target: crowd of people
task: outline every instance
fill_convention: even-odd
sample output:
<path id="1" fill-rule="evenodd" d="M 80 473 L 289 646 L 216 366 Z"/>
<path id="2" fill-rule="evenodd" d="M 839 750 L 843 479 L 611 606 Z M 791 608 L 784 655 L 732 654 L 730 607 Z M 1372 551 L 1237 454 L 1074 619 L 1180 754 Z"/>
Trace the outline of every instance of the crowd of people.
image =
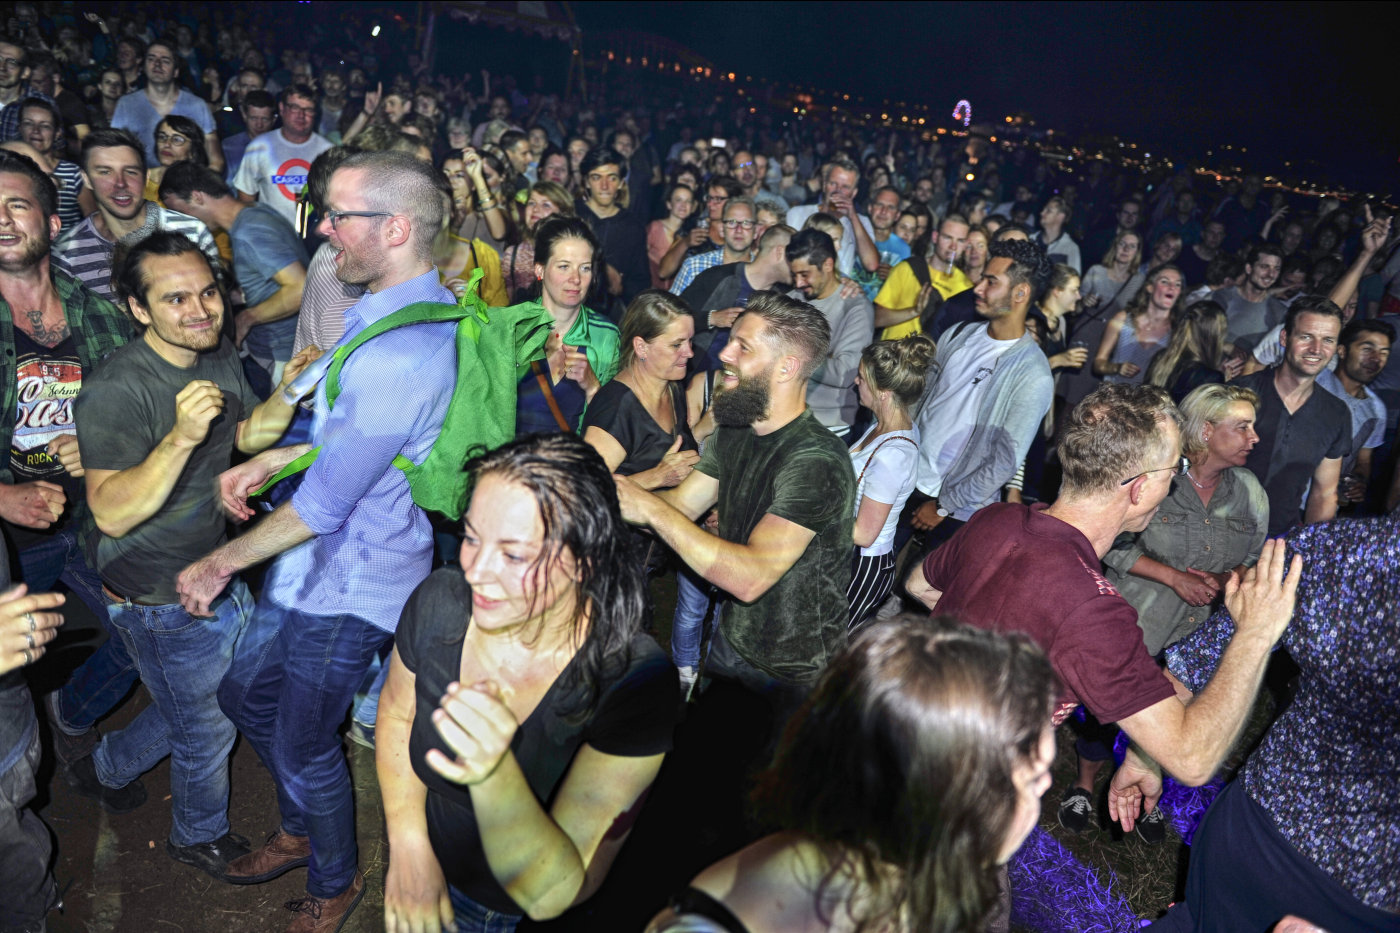
<path id="1" fill-rule="evenodd" d="M 460 67 L 466 54 L 374 56 L 342 22 L 289 36 L 256 10 L 169 8 L 75 17 L 68 6 L 16 3 L 0 46 L 0 329 L 11 454 L 0 470 L 7 589 L 0 609 L 0 929 L 40 931 L 58 901 L 49 831 L 32 809 L 44 718 L 62 780 L 112 815 L 150 805 L 140 776 L 170 758 L 169 856 L 224 883 L 252 886 L 306 868 L 289 931 L 340 931 L 364 894 L 344 738 L 374 747 L 390 852 L 382 885 L 388 931 L 501 930 L 563 914 L 600 890 L 678 742 L 677 724 L 729 690 L 751 700 L 755 819 L 749 846 L 705 868 L 674 854 L 693 882 L 650 905 L 651 930 L 1005 930 L 1006 865 L 1036 823 L 1060 726 L 1074 731 L 1079 771 L 1054 804 L 1066 833 L 1094 830 L 1100 792 L 1113 819 L 1150 846 L 1166 839 L 1161 775 L 1202 786 L 1223 772 L 1280 644 L 1293 659 L 1296 696 L 1205 819 L 1182 902 L 1156 922 L 1165 930 L 1266 930 L 1285 918 L 1331 931 L 1400 929 L 1398 514 L 1400 231 L 1370 203 L 1296 197 L 1261 180 L 1058 158 L 1033 141 L 788 119 L 776 104 L 619 73 L 562 99 L 543 82 Z M 58 689 L 32 699 L 24 672 L 59 633 L 64 599 L 85 603 L 108 635 Z M 280 812 L 261 846 L 230 830 L 229 758 L 240 732 L 268 769 Z M 659 642 L 654 583 L 675 573 L 669 646 Z M 122 729 L 99 725 L 140 682 L 150 700 Z"/>

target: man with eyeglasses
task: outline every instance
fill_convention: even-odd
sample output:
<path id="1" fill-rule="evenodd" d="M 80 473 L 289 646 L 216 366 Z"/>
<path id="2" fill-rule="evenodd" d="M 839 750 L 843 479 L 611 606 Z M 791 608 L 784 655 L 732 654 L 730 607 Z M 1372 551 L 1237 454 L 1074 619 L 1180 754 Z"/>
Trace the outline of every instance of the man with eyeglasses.
<path id="1" fill-rule="evenodd" d="M 673 294 L 681 295 L 700 273 L 720 265 L 747 260 L 748 256 L 733 259 L 734 251 L 725 251 L 732 231 L 725 224 L 729 204 L 735 199 L 744 197 L 738 181 L 729 176 L 718 176 L 710 180 L 707 187 L 706 204 L 709 239 L 697 247 L 690 247 L 676 274 L 670 289 Z M 756 220 L 756 205 L 749 201 L 752 217 Z M 752 231 L 748 240 L 751 246 L 754 237 Z M 735 230 L 743 231 L 741 223 Z"/>
<path id="2" fill-rule="evenodd" d="M 248 204 L 237 198 L 216 172 L 188 161 L 170 166 L 161 181 L 160 198 L 173 209 L 201 220 L 212 229 L 226 230 L 232 245 L 234 274 L 242 289 L 246 305 L 233 316 L 235 346 L 245 349 L 250 357 L 269 374 L 273 385 L 281 381 L 282 371 L 293 355 L 298 311 L 301 304 L 309 258 L 302 240 L 292 225 L 269 204 Z"/>
<path id="3" fill-rule="evenodd" d="M 21 102 L 30 97 L 37 97 L 51 104 L 53 99 L 31 85 L 27 49 L 8 41 L 0 40 L 0 142 L 21 139 Z"/>
<path id="4" fill-rule="evenodd" d="M 1181 465 L 1180 415 L 1165 391 L 1152 386 L 1106 385 L 1085 398 L 1068 417 L 1059 449 L 1065 476 L 1058 499 L 1050 505 L 995 504 L 982 510 L 909 576 L 908 589 L 930 609 L 997 632 L 1025 632 L 1045 650 L 1063 686 L 1054 720 L 1058 726 L 1080 703 L 1102 723 L 1117 723 L 1132 740 L 1126 759 L 1109 786 L 1109 813 L 1128 831 L 1153 811 L 1161 790 L 1161 767 L 1190 787 L 1209 782 L 1235 742 L 1253 705 L 1272 647 L 1288 625 L 1301 572 L 1300 557 L 1287 566 L 1283 541 L 1266 542 L 1256 568 L 1227 586 L 1225 599 L 1235 621 L 1235 632 L 1211 681 L 1194 697 L 1147 654 L 1133 608 L 1101 572 L 1101 560 L 1119 534 L 1144 530 L 1153 519 Z M 1089 788 L 1079 788 L 1082 802 L 1092 812 Z"/>
<path id="5" fill-rule="evenodd" d="M 257 202 L 272 208 L 295 229 L 297 222 L 297 198 L 305 187 L 307 175 L 313 160 L 333 144 L 314 130 L 316 110 L 315 92 L 306 85 L 295 84 L 281 90 L 277 99 L 281 128 L 260 135 L 249 143 L 233 181 L 240 198 L 247 203 Z"/>
<path id="6" fill-rule="evenodd" d="M 154 130 L 164 117 L 174 114 L 184 116 L 194 121 L 205 134 L 205 144 L 210 167 L 217 171 L 223 170 L 225 165 L 219 134 L 208 104 L 191 92 L 182 88 L 178 81 L 183 62 L 172 44 L 158 39 L 147 47 L 144 62 L 146 86 L 126 94 L 118 101 L 111 124 L 114 128 L 129 130 L 145 143 L 146 165 L 151 168 L 159 164 L 154 142 Z"/>
<path id="7" fill-rule="evenodd" d="M 764 190 L 767 162 L 766 158 L 759 156 L 747 149 L 741 148 L 734 153 L 731 165 L 731 171 L 742 188 L 743 195 L 755 201 L 762 197 L 770 200 L 776 198 L 782 200 L 781 196 Z"/>
<path id="8" fill-rule="evenodd" d="M 338 730 L 373 657 L 388 644 L 409 596 L 433 568 L 433 530 L 425 512 L 414 503 L 404 472 L 392 464 L 399 455 L 420 464 L 438 438 L 456 382 L 457 356 L 453 322 L 406 326 L 374 338 L 344 360 L 335 406 L 327 404 L 325 380 L 316 388 L 312 441 L 321 451 L 290 498 L 247 532 L 184 569 L 176 584 L 183 606 L 194 615 L 205 615 L 237 572 L 275 557 L 262 592 L 219 690 L 220 706 L 258 753 L 277 783 L 280 821 L 266 844 L 230 864 L 223 879 L 236 884 L 260 884 L 305 865 L 308 896 L 291 902 L 297 930 L 340 930 L 364 892 L 364 876 L 358 869 L 353 790 Z M 368 290 L 345 314 L 347 340 L 398 309 L 423 301 L 450 303 L 456 299 L 438 280 L 430 248 L 445 219 L 440 172 L 404 152 L 360 152 L 343 161 L 330 178 L 319 232 L 329 239 L 339 280 Z M 240 521 L 253 516 L 246 497 L 311 446 L 295 445 L 268 450 L 220 476 L 224 506 Z"/>

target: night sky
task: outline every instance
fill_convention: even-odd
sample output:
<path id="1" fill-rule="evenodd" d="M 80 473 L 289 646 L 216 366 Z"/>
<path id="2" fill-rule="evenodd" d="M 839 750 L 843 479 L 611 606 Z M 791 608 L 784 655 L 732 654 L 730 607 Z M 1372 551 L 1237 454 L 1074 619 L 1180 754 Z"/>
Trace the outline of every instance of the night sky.
<path id="1" fill-rule="evenodd" d="M 1228 143 L 1248 150 L 1245 160 L 1267 171 L 1285 171 L 1283 161 L 1318 160 L 1336 183 L 1386 192 L 1400 190 L 1400 122 L 1395 117 L 1395 82 L 1381 80 L 1393 65 L 1394 52 L 1385 48 L 1393 32 L 1376 17 L 1379 4 L 1109 3 L 662 3 L 578 2 L 573 7 L 591 54 L 598 30 L 633 29 L 670 37 L 728 70 L 875 97 L 919 101 L 932 105 L 945 126 L 958 98 L 970 99 L 977 120 L 1025 111 L 1042 126 L 1066 132 L 1114 133 L 1179 157 L 1197 157 Z"/>

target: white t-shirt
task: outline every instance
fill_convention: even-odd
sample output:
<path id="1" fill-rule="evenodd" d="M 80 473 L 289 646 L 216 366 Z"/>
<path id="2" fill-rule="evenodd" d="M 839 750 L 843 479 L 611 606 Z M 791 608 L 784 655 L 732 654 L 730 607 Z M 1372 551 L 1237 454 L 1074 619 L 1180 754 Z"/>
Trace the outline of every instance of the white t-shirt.
<path id="1" fill-rule="evenodd" d="M 879 534 L 870 546 L 861 549 L 862 556 L 878 556 L 891 552 L 901 511 L 914 488 L 920 434 L 917 427 L 906 430 L 893 431 L 872 439 L 876 426 L 872 425 L 856 445 L 850 454 L 853 470 L 859 481 L 855 498 L 855 516 L 859 515 L 862 497 L 868 497 L 874 501 L 891 505 L 891 509 Z"/>
<path id="2" fill-rule="evenodd" d="M 294 144 L 287 141 L 279 129 L 261 135 L 249 143 L 234 179 L 234 186 L 243 193 L 257 196 L 260 203 L 273 207 L 295 228 L 296 222 L 296 198 L 305 186 L 312 161 L 332 145 L 328 140 L 314 132 L 305 143 Z"/>
<path id="3" fill-rule="evenodd" d="M 842 240 L 837 252 L 837 269 L 845 276 L 851 276 L 858 260 L 855 242 L 855 235 L 851 220 L 847 215 L 839 218 L 844 230 Z M 784 221 L 795 230 L 801 230 L 808 219 L 819 210 L 819 205 L 804 205 L 789 209 Z M 868 217 L 864 215 L 857 216 L 873 242 L 875 238 L 873 227 Z"/>
<path id="4" fill-rule="evenodd" d="M 917 488 L 927 496 L 939 496 L 943 476 L 962 451 L 979 425 L 977 418 L 996 360 L 1018 342 L 1014 339 L 1002 341 L 992 338 L 985 326 L 978 326 L 978 330 L 945 364 L 930 395 L 925 399 L 917 421 L 921 436 L 917 481 Z"/>

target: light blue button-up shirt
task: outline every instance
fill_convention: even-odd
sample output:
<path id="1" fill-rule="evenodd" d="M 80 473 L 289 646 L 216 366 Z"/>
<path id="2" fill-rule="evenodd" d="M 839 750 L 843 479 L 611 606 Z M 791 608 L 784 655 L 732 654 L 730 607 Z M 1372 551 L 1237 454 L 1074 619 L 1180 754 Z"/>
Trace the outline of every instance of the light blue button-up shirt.
<path id="1" fill-rule="evenodd" d="M 440 432 L 457 379 L 454 323 L 418 324 L 389 331 L 365 343 L 346 359 L 340 374 L 341 392 L 332 410 L 327 404 L 324 379 L 316 390 L 311 443 L 323 448 L 291 500 L 299 516 L 316 537 L 282 554 L 270 572 L 264 597 L 279 605 L 314 615 L 353 615 L 393 632 L 409 595 L 432 569 L 433 534 L 426 513 L 413 502 L 403 472 L 392 463 L 398 454 L 422 463 Z M 454 296 L 440 285 L 435 270 L 377 293 L 368 293 L 345 313 L 346 329 L 342 345 L 379 318 L 421 300 L 454 303 Z"/>

